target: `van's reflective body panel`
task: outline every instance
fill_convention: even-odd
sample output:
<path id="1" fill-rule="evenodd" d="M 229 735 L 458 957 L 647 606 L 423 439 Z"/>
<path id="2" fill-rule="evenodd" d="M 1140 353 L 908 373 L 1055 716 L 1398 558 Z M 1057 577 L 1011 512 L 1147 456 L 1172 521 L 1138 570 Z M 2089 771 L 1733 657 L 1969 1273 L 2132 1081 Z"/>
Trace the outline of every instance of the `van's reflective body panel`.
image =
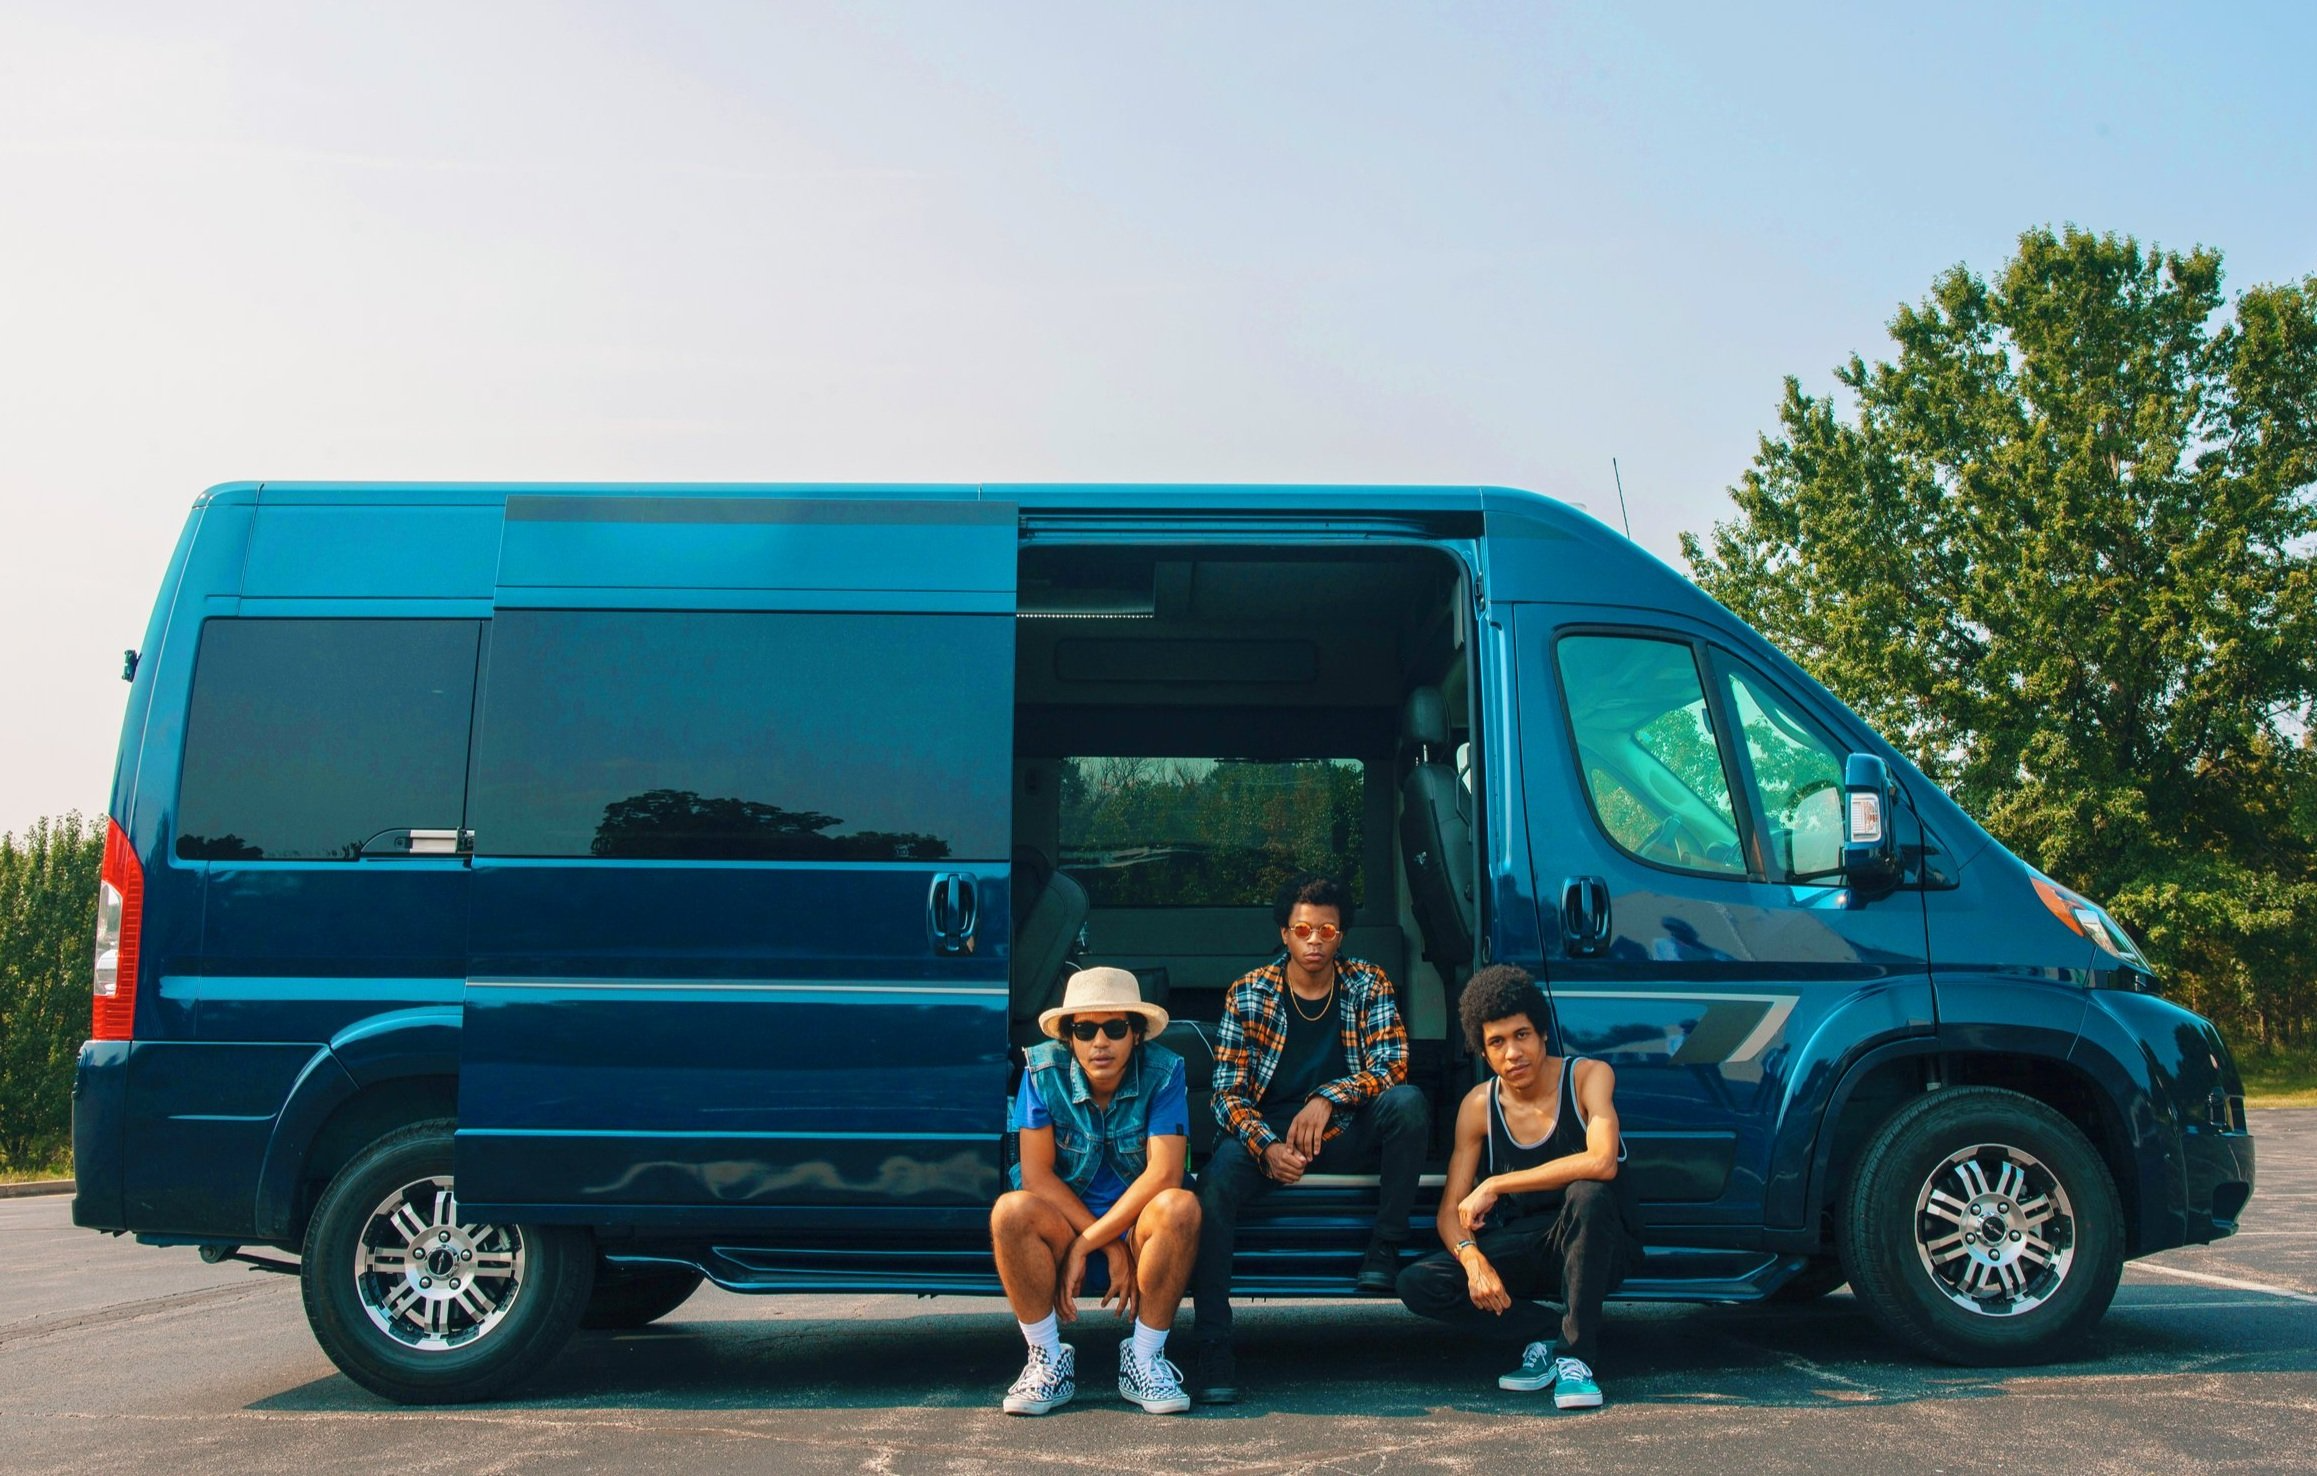
<path id="1" fill-rule="evenodd" d="M 1818 684 L 1673 571 L 1583 513 L 1526 492 L 1474 487 L 265 485 L 205 493 L 172 557 L 131 684 L 111 805 L 146 876 L 134 1040 L 85 1046 L 75 1084 L 76 1222 L 163 1238 L 295 1245 L 327 1168 L 402 1121 L 456 1116 L 460 1197 L 474 1212 L 590 1225 L 613 1260 L 692 1263 L 735 1288 L 995 1291 L 985 1212 L 1000 1180 L 1007 1044 L 1016 568 L 1025 547 L 1403 548 L 1451 560 L 1467 579 L 1480 957 L 1532 967 L 1552 994 L 1562 1046 L 1611 1061 L 1646 1195 L 1653 1256 L 1625 1296 L 1759 1297 L 1829 1250 L 1826 1218 L 1867 1131 L 1916 1094 L 1952 1083 L 2002 1084 L 2065 1104 L 2118 1183 L 2133 1256 L 2231 1233 L 2254 1176 L 2236 1069 L 2209 1024 L 2145 992 L 2036 900 L 2025 867 Z M 251 837 L 180 836 L 177 802 L 205 621 L 469 621 L 475 629 L 474 735 L 461 820 L 385 819 L 437 839 L 347 836 L 357 859 L 271 860 Z M 1757 677 L 1841 748 L 1883 758 L 1898 790 L 1909 881 L 1888 895 L 1646 863 L 1606 834 L 1589 803 L 1553 644 L 1573 631 L 1669 640 Z M 941 824 L 911 819 L 931 806 L 772 793 L 746 759 L 783 741 L 770 727 L 719 747 L 668 723 L 701 778 L 592 770 L 583 784 L 495 758 L 519 664 L 558 660 L 549 625 L 585 614 L 676 660 L 761 651 L 719 625 L 654 648 L 674 620 L 903 621 L 823 680 L 853 679 L 899 649 L 953 653 L 911 675 L 904 708 L 937 734 Z M 1252 1294 L 1340 1293 L 1374 1196 L 1349 1186 L 1304 1189 L 1246 1231 L 1238 1284 Z M 1610 912 L 1600 945 L 1569 935 L 1564 883 L 1586 876 L 1604 883 Z M 553 709 L 546 680 L 520 720 L 582 734 L 638 715 Z M 868 731 L 851 747 L 819 742 L 806 769 L 833 775 L 886 740 Z M 725 859 L 666 860 L 653 847 L 707 826 Z M 520 833 L 542 849 L 511 855 L 493 839 Z"/>

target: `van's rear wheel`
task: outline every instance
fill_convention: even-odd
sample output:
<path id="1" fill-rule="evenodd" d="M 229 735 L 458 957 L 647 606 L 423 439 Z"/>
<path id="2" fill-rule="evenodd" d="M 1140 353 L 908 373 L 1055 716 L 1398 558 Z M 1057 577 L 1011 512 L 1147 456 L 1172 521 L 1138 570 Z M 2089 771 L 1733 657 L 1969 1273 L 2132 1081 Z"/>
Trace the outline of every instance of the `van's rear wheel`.
<path id="1" fill-rule="evenodd" d="M 1849 1187 L 1840 1222 L 1841 1261 L 1856 1294 L 1884 1330 L 1930 1355 L 1953 1363 L 2000 1365 L 2041 1361 L 2062 1352 L 2105 1314 L 2121 1275 L 2120 1201 L 2107 1167 L 2073 1124 L 2039 1101 L 2002 1089 L 1966 1086 L 1931 1093 L 1899 1112 L 1872 1140 Z"/>
<path id="2" fill-rule="evenodd" d="M 367 1146 L 336 1175 L 323 1193 L 304 1240 L 301 1278 L 308 1321 L 325 1352 L 347 1376 L 379 1395 L 405 1404 L 466 1402 L 493 1397 L 542 1366 L 567 1341 L 587 1303 L 594 1263 L 591 1237 L 575 1227 L 480 1223 L 460 1214 L 451 1173 L 453 1123 L 432 1120 L 403 1128 Z"/>
<path id="3" fill-rule="evenodd" d="M 589 1330 L 625 1330 L 643 1327 L 674 1311 L 701 1286 L 706 1277 L 696 1269 L 676 1267 L 625 1268 L 601 1262 L 596 1266 L 594 1285 L 579 1325 Z"/>

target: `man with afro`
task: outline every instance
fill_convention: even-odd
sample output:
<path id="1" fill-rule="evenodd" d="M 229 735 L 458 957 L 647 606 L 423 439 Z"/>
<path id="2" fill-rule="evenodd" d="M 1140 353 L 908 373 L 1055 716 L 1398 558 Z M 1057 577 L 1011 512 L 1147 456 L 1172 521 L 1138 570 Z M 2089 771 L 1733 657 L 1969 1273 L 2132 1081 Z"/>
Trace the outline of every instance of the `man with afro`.
<path id="1" fill-rule="evenodd" d="M 1605 1299 L 1638 1260 L 1642 1246 L 1630 1182 L 1619 1177 L 1625 1154 L 1613 1099 L 1614 1073 L 1603 1061 L 1549 1054 L 1550 1006 L 1530 974 L 1501 963 L 1476 972 L 1463 991 L 1459 1013 L 1466 1038 L 1493 1073 L 1462 1100 L 1436 1225 L 1446 1251 L 1416 1262 L 1400 1275 L 1396 1289 L 1409 1310 L 1521 1348 L 1520 1367 L 1499 1377 L 1501 1389 L 1553 1392 L 1558 1409 L 1597 1408 L 1603 1399 L 1593 1370 Z M 1535 1298 L 1561 1301 L 1557 1343 L 1552 1315 Z"/>

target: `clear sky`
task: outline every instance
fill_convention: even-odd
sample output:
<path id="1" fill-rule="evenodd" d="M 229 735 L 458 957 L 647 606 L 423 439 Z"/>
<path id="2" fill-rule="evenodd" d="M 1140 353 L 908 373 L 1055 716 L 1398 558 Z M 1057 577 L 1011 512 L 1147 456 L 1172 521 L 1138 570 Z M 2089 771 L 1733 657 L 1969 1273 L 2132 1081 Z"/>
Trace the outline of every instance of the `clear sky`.
<path id="1" fill-rule="evenodd" d="M 6 0 L 0 34 L 0 830 L 105 800 L 123 699 L 118 652 L 137 643 L 189 499 L 205 485 L 239 478 L 1481 481 L 1533 486 L 1617 518 L 1610 458 L 1621 461 L 1636 539 L 1671 561 L 1679 531 L 1709 526 L 1769 424 L 1786 373 L 1816 387 L 1949 264 L 1996 269 L 2024 227 L 2070 221 L 2167 245 L 2223 248 L 2234 287 L 2317 273 L 2317 5 L 1915 6 L 1168 4 L 143 4 Z"/>

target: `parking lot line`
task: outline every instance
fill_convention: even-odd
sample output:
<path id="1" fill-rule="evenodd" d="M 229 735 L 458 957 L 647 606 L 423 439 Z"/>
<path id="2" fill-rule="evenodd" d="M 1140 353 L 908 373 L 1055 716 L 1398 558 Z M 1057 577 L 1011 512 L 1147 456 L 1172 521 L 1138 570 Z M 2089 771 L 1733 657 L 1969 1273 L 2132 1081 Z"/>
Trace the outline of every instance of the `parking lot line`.
<path id="1" fill-rule="evenodd" d="M 2137 1271 L 2180 1278 L 2317 1305 L 2317 1295 L 2263 1283 L 2171 1267 L 2134 1263 L 2130 1269 Z"/>

